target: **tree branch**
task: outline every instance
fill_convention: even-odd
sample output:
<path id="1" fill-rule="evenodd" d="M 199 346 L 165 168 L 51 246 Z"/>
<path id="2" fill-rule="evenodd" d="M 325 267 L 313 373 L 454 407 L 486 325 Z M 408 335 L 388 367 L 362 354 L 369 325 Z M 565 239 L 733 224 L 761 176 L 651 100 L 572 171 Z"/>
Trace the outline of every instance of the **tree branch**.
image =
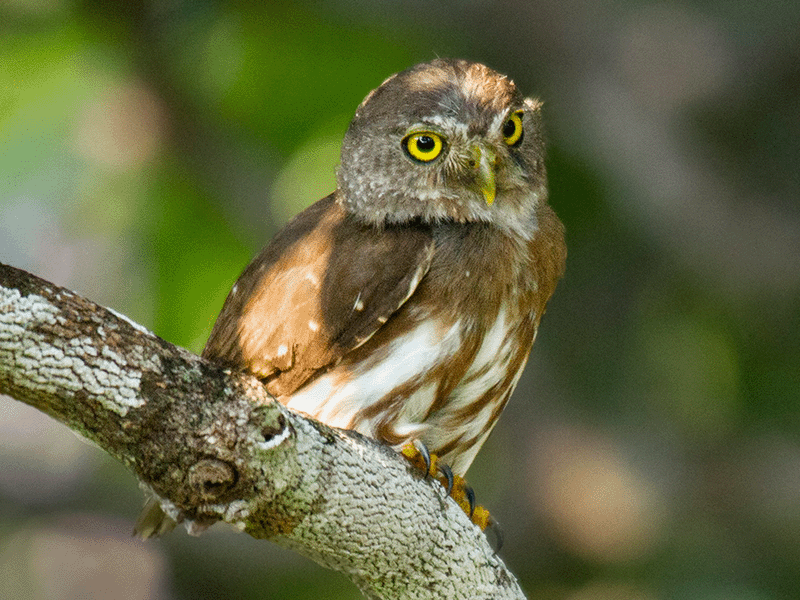
<path id="1" fill-rule="evenodd" d="M 370 598 L 524 598 L 519 586 L 479 531 L 436 482 L 421 479 L 400 456 L 383 445 L 349 432 L 333 429 L 290 411 L 272 399 L 254 377 L 225 370 L 163 340 L 120 315 L 21 270 L 0 264 L 0 391 L 41 410 L 100 446 L 127 466 L 160 499 L 163 510 L 195 533 L 221 519 L 257 538 L 264 538 L 291 548 L 329 568 L 345 573 Z"/>

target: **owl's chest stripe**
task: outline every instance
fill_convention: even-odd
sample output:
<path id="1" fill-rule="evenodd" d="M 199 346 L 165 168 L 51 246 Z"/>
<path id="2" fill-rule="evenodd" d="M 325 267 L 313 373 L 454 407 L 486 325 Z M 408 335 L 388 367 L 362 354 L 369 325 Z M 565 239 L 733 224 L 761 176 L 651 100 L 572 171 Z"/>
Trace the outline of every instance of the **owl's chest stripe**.
<path id="1" fill-rule="evenodd" d="M 424 320 L 409 332 L 390 343 L 381 354 L 381 359 L 365 367 L 361 364 L 338 366 L 285 400 L 289 407 L 306 413 L 333 426 L 352 429 L 392 444 L 399 444 L 409 439 L 422 439 L 434 450 L 468 439 L 471 447 L 490 428 L 487 424 L 498 414 L 497 403 L 504 404 L 519 373 L 517 324 L 510 321 L 506 309 L 501 309 L 494 323 L 476 345 L 465 341 L 471 334 L 460 321 L 448 327 L 431 320 Z M 448 370 L 458 379 L 443 389 L 441 382 L 447 380 Z"/>
<path id="2" fill-rule="evenodd" d="M 377 404 L 382 403 L 390 407 L 393 403 L 416 404 L 424 415 L 426 396 L 433 398 L 433 394 L 418 394 L 425 374 L 434 365 L 439 364 L 455 351 L 460 341 L 460 329 L 458 324 L 444 327 L 433 321 L 428 320 L 421 323 L 409 332 L 393 341 L 380 352 L 381 358 L 366 365 L 342 365 L 331 370 L 286 399 L 287 406 L 306 413 L 317 419 L 334 426 L 355 429 L 366 435 L 375 436 L 370 422 Z"/>

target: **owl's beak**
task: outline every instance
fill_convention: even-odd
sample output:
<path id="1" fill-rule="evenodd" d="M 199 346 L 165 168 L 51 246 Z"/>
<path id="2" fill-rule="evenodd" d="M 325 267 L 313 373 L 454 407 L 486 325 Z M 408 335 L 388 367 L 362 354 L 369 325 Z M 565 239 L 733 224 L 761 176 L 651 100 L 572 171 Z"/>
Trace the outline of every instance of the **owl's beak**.
<path id="1" fill-rule="evenodd" d="M 495 168 L 496 164 L 496 154 L 492 149 L 476 144 L 472 149 L 472 159 L 471 163 L 476 172 L 476 180 L 477 188 L 481 191 L 488 206 L 492 205 L 496 196 Z"/>

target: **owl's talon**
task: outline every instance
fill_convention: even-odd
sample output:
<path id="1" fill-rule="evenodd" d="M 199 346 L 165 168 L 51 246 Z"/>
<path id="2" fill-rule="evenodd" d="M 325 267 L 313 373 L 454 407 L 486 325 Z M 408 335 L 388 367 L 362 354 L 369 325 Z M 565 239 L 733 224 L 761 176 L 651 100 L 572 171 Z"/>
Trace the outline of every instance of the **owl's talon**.
<path id="1" fill-rule="evenodd" d="M 465 487 L 464 491 L 469 505 L 469 510 L 468 514 L 471 520 L 475 512 L 476 505 L 476 501 L 474 491 L 471 487 L 465 483 Z"/>
<path id="2" fill-rule="evenodd" d="M 431 456 L 425 445 L 417 441 L 412 442 L 408 442 L 401 447 L 400 452 L 415 468 L 422 472 L 424 477 L 428 476 L 436 462 L 436 456 Z"/>
<path id="3" fill-rule="evenodd" d="M 503 542 L 502 533 L 497 523 L 483 506 L 477 505 L 474 491 L 461 476 L 454 475 L 450 467 L 440 462 L 438 456 L 429 452 L 427 448 L 421 441 L 407 442 L 399 451 L 414 467 L 423 473 L 424 477 L 434 476 L 445 488 L 447 493 L 482 531 L 491 530 L 496 541 L 496 550 L 499 550 Z"/>
<path id="4" fill-rule="evenodd" d="M 425 470 L 426 478 L 431 472 L 432 462 L 432 458 L 428 449 L 426 445 L 419 440 L 415 440 L 413 444 L 420 456 L 424 462 L 425 466 Z"/>
<path id="5" fill-rule="evenodd" d="M 437 464 L 437 469 L 439 474 L 445 478 L 447 484 L 446 487 L 447 494 L 450 495 L 453 489 L 454 483 L 454 477 L 453 473 L 451 469 L 448 465 L 442 464 Z"/>
<path id="6" fill-rule="evenodd" d="M 497 520 L 486 511 L 488 518 L 486 526 L 483 529 L 488 538 L 490 531 L 494 539 L 494 543 L 492 545 L 496 553 L 500 551 L 503 546 L 504 539 L 502 529 Z M 484 510 L 483 507 L 477 507 Z"/>

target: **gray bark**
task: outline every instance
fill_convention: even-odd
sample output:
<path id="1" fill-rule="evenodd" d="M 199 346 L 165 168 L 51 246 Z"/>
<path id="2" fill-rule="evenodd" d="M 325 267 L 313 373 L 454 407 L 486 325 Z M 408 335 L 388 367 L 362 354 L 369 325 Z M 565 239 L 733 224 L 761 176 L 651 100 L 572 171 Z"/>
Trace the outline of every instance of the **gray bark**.
<path id="1" fill-rule="evenodd" d="M 248 534 L 291 548 L 326 567 L 345 573 L 367 597 L 391 599 L 524 598 L 517 582 L 491 548 L 484 535 L 446 495 L 440 483 L 422 479 L 399 455 L 378 443 L 349 432 L 333 429 L 297 414 L 274 401 L 254 377 L 225 370 L 163 340 L 123 316 L 18 269 L 0 264 L 0 392 L 33 406 L 60 421 L 116 457 L 156 494 L 165 512 L 196 534 L 217 521 L 227 521 Z"/>

